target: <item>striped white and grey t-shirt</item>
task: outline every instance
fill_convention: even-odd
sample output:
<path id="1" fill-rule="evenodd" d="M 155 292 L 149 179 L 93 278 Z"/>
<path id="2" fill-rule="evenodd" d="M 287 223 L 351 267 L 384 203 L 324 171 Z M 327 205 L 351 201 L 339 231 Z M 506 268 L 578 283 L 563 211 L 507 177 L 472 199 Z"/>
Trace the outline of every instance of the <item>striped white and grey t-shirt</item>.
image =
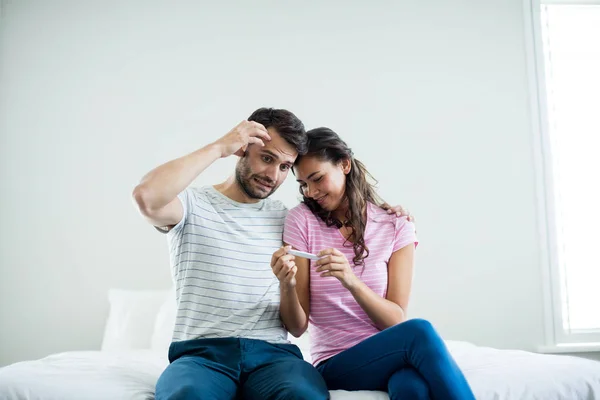
<path id="1" fill-rule="evenodd" d="M 287 209 L 280 201 L 265 199 L 253 204 L 239 203 L 225 196 L 209 185 L 200 189 L 190 187 L 178 195 L 184 207 L 184 218 L 168 234 L 172 274 L 176 289 L 177 313 L 173 341 L 181 341 L 199 338 L 240 337 L 265 340 L 274 343 L 287 343 L 287 333 L 279 317 L 279 282 L 270 267 L 271 256 L 282 244 L 282 235 Z"/>

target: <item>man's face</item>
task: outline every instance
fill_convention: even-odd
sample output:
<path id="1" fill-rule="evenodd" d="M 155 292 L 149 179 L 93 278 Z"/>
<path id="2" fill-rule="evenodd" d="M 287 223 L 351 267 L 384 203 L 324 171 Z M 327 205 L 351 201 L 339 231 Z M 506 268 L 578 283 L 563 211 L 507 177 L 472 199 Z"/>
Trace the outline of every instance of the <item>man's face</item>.
<path id="1" fill-rule="evenodd" d="M 244 156 L 238 162 L 236 168 L 236 179 L 242 189 L 248 197 L 255 199 L 264 199 L 271 195 L 283 183 L 297 156 L 295 148 L 281 137 L 273 128 L 267 128 L 268 132 L 271 138 L 271 141 L 265 141 L 265 147 L 258 144 L 249 145 Z"/>

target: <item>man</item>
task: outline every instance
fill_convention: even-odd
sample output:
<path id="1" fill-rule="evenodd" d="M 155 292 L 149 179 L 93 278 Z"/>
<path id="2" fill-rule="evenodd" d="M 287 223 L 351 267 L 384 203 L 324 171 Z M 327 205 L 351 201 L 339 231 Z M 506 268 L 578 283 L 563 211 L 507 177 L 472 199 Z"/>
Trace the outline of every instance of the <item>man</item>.
<path id="1" fill-rule="evenodd" d="M 192 153 L 164 164 L 148 173 L 134 190 L 133 197 L 140 211 L 152 225 L 168 234 L 172 273 L 175 284 L 178 308 L 172 343 L 169 350 L 170 364 L 157 381 L 156 399 L 233 399 L 239 397 L 246 399 L 328 399 L 329 395 L 323 379 L 314 367 L 304 361 L 298 347 L 287 342 L 287 333 L 279 317 L 279 282 L 270 265 L 272 255 L 282 244 L 282 233 L 287 209 L 281 202 L 268 198 L 285 179 L 297 156 L 307 151 L 304 124 L 293 114 L 287 110 L 260 108 L 218 140 Z M 223 183 L 199 189 L 189 188 L 194 179 L 216 160 L 234 154 L 240 157 L 234 175 Z"/>
<path id="2" fill-rule="evenodd" d="M 133 192 L 134 199 L 141 213 L 155 226 L 168 232 L 171 264 L 178 306 L 173 342 L 169 350 L 170 364 L 161 376 L 156 386 L 156 399 L 233 399 L 240 396 L 246 399 L 328 399 L 329 395 L 323 380 L 314 367 L 304 361 L 298 347 L 287 342 L 287 333 L 279 318 L 279 284 L 270 267 L 271 256 L 281 245 L 286 208 L 281 202 L 267 198 L 282 184 L 298 154 L 306 151 L 305 129 L 301 121 L 289 111 L 261 108 L 218 140 L 192 153 L 164 164 L 147 174 Z M 224 183 L 200 189 L 187 188 L 195 178 L 216 160 L 233 154 L 240 157 L 234 174 Z"/>

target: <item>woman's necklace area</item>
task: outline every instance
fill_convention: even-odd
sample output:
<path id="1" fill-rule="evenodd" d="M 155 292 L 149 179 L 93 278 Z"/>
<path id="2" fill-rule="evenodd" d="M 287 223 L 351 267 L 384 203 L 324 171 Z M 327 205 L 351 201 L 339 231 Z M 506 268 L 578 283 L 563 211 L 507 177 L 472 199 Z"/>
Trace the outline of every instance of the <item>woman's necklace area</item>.
<path id="1" fill-rule="evenodd" d="M 334 218 L 332 218 L 332 221 L 335 226 L 339 229 L 343 228 L 344 227 L 351 227 L 351 223 L 350 220 L 346 220 L 342 221 L 338 219 Z"/>

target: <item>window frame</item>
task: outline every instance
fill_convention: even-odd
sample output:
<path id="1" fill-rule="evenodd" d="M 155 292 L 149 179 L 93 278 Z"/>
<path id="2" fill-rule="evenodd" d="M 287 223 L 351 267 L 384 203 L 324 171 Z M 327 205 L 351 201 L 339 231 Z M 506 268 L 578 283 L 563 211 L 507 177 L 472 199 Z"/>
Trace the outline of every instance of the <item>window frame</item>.
<path id="1" fill-rule="evenodd" d="M 556 210 L 552 150 L 550 138 L 545 71 L 545 61 L 542 37 L 541 9 L 543 5 L 600 5 L 600 0 L 524 0 L 525 38 L 530 95 L 531 118 L 535 172 L 535 181 L 540 260 L 544 309 L 544 321 L 545 343 L 537 349 L 541 352 L 557 353 L 564 352 L 581 352 L 600 351 L 600 331 L 589 332 L 577 331 L 568 332 L 563 327 L 566 312 L 563 308 L 562 296 L 564 291 L 558 255 L 558 234 L 556 228 Z"/>

